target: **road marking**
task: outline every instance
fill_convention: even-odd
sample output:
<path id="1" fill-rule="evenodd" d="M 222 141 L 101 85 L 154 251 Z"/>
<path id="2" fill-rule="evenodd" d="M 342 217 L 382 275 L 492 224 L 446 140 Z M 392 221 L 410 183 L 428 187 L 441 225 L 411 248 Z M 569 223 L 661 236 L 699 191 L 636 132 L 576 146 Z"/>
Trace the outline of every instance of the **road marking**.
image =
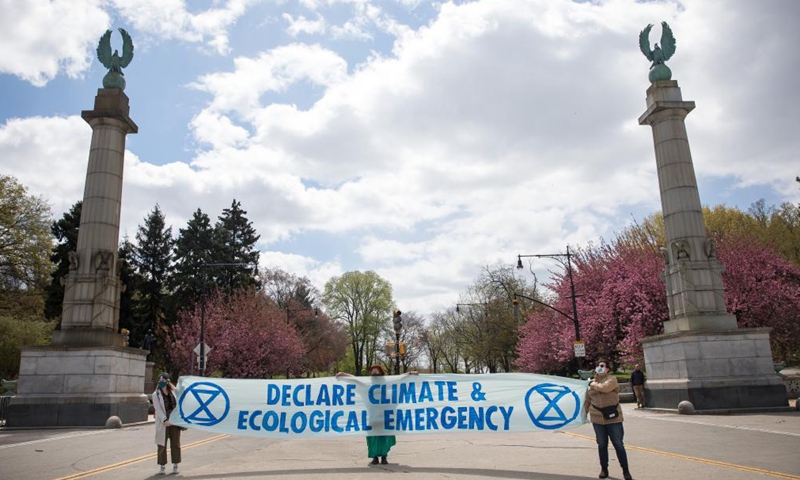
<path id="1" fill-rule="evenodd" d="M 101 467 L 91 470 L 64 477 L 60 477 L 53 480 L 75 480 L 91 476 L 110 471 L 150 459 L 155 459 L 158 454 L 149 454 L 114 464 Z M 188 444 L 181 447 L 182 450 L 185 450 L 217 441 L 229 437 L 229 434 L 221 434 L 216 436 Z"/>
<path id="2" fill-rule="evenodd" d="M 714 460 L 684 455 L 665 451 L 625 444 L 626 449 L 638 451 L 664 456 L 688 460 L 715 466 L 730 468 L 742 471 L 757 473 L 780 478 L 800 480 L 800 476 L 796 475 L 779 472 Z M 592 441 L 596 441 L 596 438 L 585 435 L 562 431 L 561 433 L 565 435 Z"/>
<path id="3" fill-rule="evenodd" d="M 98 434 L 103 433 L 108 433 L 112 430 L 97 430 L 94 431 L 75 433 L 60 435 L 52 437 L 24 442 L 4 445 L 0 446 L 0 450 L 15 447 L 35 444 L 47 442 L 56 440 L 60 440 Z"/>
<path id="4" fill-rule="evenodd" d="M 800 437 L 800 433 L 781 431 L 770 430 L 752 427 L 732 425 L 723 424 L 719 424 L 694 420 L 689 420 L 646 415 L 631 415 L 632 417 L 652 420 L 676 422 L 716 427 L 727 428 L 750 431 L 765 433 Z"/>

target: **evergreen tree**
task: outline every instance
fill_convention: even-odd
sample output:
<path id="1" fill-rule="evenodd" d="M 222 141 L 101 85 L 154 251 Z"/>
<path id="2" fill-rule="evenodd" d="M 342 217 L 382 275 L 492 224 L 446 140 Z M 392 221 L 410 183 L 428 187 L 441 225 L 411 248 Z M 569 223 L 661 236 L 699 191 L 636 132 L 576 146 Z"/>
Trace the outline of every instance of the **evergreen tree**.
<path id="1" fill-rule="evenodd" d="M 137 315 L 135 307 L 141 282 L 141 278 L 135 270 L 133 265 L 135 252 L 135 247 L 126 235 L 120 244 L 118 251 L 118 258 L 123 260 L 120 272 L 120 280 L 124 288 L 120 295 L 119 327 L 130 330 L 129 346 L 134 347 L 141 347 L 145 333 L 151 324 Z"/>
<path id="2" fill-rule="evenodd" d="M 179 236 L 176 240 L 174 253 L 175 267 L 172 284 L 175 295 L 175 303 L 178 310 L 193 309 L 194 305 L 199 302 L 204 292 L 203 280 L 220 274 L 202 266 L 214 262 L 214 255 L 219 249 L 215 243 L 214 230 L 211 226 L 210 218 L 198 208 L 187 224 L 186 229 L 179 229 Z M 213 282 L 211 286 L 207 285 L 205 290 L 209 293 L 213 288 Z"/>
<path id="3" fill-rule="evenodd" d="M 138 293 L 136 323 L 141 323 L 151 328 L 156 332 L 163 330 L 162 326 L 174 323 L 166 316 L 169 297 L 168 282 L 172 269 L 172 252 L 173 240 L 171 234 L 171 228 L 165 226 L 165 218 L 157 203 L 152 212 L 145 219 L 145 224 L 139 226 L 136 236 L 137 244 L 134 249 L 133 262 L 141 279 Z M 161 336 L 158 332 L 157 337 Z"/>
<path id="4" fill-rule="evenodd" d="M 78 201 L 65 213 L 61 219 L 52 223 L 50 229 L 57 242 L 53 248 L 50 257 L 55 269 L 51 274 L 51 282 L 45 289 L 45 317 L 49 319 L 61 317 L 64 294 L 64 287 L 61 282 L 69 271 L 69 259 L 68 255 L 70 251 L 75 251 L 77 247 L 82 201 Z"/>
<path id="5" fill-rule="evenodd" d="M 246 216 L 247 212 L 241 209 L 241 203 L 234 199 L 230 208 L 224 209 L 215 226 L 215 243 L 220 246 L 214 263 L 241 264 L 218 268 L 215 273 L 218 285 L 225 291 L 229 293 L 237 289 L 253 286 L 258 287 L 259 283 L 255 279 L 253 273 L 258 264 L 259 258 L 259 251 L 254 247 L 260 237 Z"/>

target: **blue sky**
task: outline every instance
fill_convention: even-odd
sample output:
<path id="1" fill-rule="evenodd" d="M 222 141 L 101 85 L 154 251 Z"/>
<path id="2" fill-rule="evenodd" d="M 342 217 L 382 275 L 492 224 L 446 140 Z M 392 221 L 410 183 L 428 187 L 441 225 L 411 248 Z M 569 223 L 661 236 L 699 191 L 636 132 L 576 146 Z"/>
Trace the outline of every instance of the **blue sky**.
<path id="1" fill-rule="evenodd" d="M 645 108 L 648 63 L 638 50 L 638 33 L 653 22 L 652 42 L 660 41 L 660 21 L 669 21 L 679 46 L 669 63 L 686 99 L 698 103 L 686 122 L 703 203 L 746 207 L 763 197 L 770 204 L 800 201 L 795 175 L 800 174 L 797 66 L 786 49 L 799 43 L 800 2 L 789 0 L 759 2 L 718 0 L 642 1 L 495 0 L 435 2 L 416 0 L 52 0 L 0 0 L 0 172 L 12 175 L 50 202 L 55 219 L 82 196 L 91 130 L 79 114 L 91 108 L 105 70 L 95 59 L 96 44 L 106 29 L 113 29 L 112 46 L 121 49 L 120 26 L 130 31 L 136 48 L 133 63 L 125 70 L 132 117 L 141 130 L 127 139 L 122 231 L 130 235 L 157 202 L 177 232 L 199 206 L 214 219 L 236 197 L 261 235 L 262 264 L 309 277 L 320 289 L 330 277 L 351 270 L 373 269 L 392 283 L 398 307 L 425 313 L 453 307 L 485 264 L 513 263 L 517 254 L 550 253 L 607 237 L 660 208 L 651 132 L 635 122 Z M 534 267 L 543 274 L 554 267 L 545 260 Z"/>

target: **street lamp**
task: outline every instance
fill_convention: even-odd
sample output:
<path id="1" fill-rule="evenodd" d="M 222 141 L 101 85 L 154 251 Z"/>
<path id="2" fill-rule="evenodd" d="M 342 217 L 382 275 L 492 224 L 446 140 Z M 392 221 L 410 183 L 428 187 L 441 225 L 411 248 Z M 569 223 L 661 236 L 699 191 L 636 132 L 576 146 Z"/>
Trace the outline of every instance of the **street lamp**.
<path id="1" fill-rule="evenodd" d="M 570 284 L 570 295 L 572 306 L 572 315 L 571 319 L 574 323 L 576 343 L 582 343 L 581 339 L 576 300 L 577 295 L 575 291 L 571 261 L 572 254 L 567 245 L 566 250 L 566 254 L 546 254 L 524 255 L 518 255 L 518 260 L 516 268 L 520 270 L 524 268 L 522 261 L 522 257 L 546 258 L 550 258 L 554 259 L 560 263 L 566 268 Z M 516 294 L 514 294 L 515 298 L 515 315 L 519 309 L 516 300 L 517 296 L 528 299 L 545 306 L 569 318 L 571 317 L 563 312 L 548 305 L 531 298 Z M 582 367 L 582 357 L 575 356 L 578 360 L 578 369 Z M 561 259 L 566 257 L 566 263 Z"/>
<path id="2" fill-rule="evenodd" d="M 203 272 L 203 285 L 201 307 L 201 321 L 200 332 L 199 355 L 199 372 L 200 376 L 205 376 L 206 362 L 206 357 L 204 337 L 205 311 L 207 291 L 207 276 L 204 269 Z M 223 267 L 244 266 L 253 267 L 257 270 L 258 266 L 250 263 L 208 263 L 206 264 L 199 264 L 198 267 L 202 269 L 210 268 Z M 256 277 L 258 276 L 256 272 Z"/>

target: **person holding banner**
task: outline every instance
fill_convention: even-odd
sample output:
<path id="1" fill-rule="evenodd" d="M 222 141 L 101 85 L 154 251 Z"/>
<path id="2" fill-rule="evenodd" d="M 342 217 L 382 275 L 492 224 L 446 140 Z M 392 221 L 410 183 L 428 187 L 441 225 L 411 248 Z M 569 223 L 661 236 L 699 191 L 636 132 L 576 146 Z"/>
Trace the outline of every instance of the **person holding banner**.
<path id="1" fill-rule="evenodd" d="M 396 437 L 393 435 L 384 435 L 380 436 L 366 436 L 368 458 L 372 458 L 370 465 L 376 465 L 380 463 L 384 465 L 388 464 L 388 454 L 390 450 L 396 443 Z M 369 368 L 370 377 L 380 377 L 385 376 L 385 372 L 381 365 L 374 365 Z M 357 381 L 357 377 L 347 373 L 341 372 L 336 374 L 336 378 L 348 381 Z M 413 375 L 417 375 L 418 371 L 410 371 L 406 374 Z"/>
<path id="2" fill-rule="evenodd" d="M 157 462 L 159 466 L 158 475 L 164 475 L 167 461 L 166 446 L 168 439 L 170 446 L 171 458 L 173 465 L 172 473 L 177 475 L 181 458 L 181 451 L 180 438 L 181 428 L 170 423 L 168 418 L 178 403 L 175 394 L 175 386 L 171 384 L 169 375 L 165 372 L 160 375 L 156 391 L 152 394 L 152 398 L 155 414 L 155 442 L 157 446 Z"/>
<path id="3" fill-rule="evenodd" d="M 601 469 L 599 478 L 607 478 L 609 461 L 608 448 L 609 438 L 614 448 L 625 480 L 633 480 L 629 470 L 627 455 L 624 446 L 623 439 L 624 435 L 622 410 L 619 401 L 619 385 L 615 376 L 610 374 L 607 361 L 599 360 L 595 371 L 596 375 L 591 381 L 588 388 L 584 407 L 595 431 Z"/>

